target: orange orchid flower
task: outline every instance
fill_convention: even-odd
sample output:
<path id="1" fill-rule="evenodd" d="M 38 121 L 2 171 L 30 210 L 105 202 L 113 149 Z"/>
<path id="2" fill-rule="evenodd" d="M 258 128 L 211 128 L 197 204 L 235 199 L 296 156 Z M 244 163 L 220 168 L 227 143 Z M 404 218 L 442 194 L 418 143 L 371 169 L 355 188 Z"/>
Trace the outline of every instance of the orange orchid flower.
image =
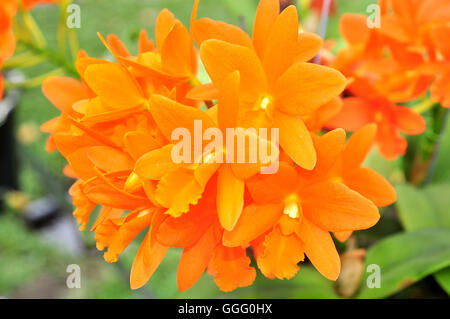
<path id="1" fill-rule="evenodd" d="M 330 119 L 325 125 L 331 128 L 341 127 L 349 131 L 355 131 L 369 123 L 375 123 L 378 127 L 376 142 L 381 155 L 389 160 L 393 160 L 406 152 L 407 144 L 406 139 L 399 132 L 410 135 L 422 134 L 425 129 L 425 120 L 411 109 L 397 104 L 411 101 L 424 95 L 429 88 L 434 76 L 425 70 L 429 69 L 432 65 L 429 59 L 422 53 L 405 44 L 384 29 L 393 24 L 382 22 L 381 29 L 377 28 L 369 29 L 367 25 L 367 17 L 363 15 L 345 14 L 340 21 L 340 30 L 348 46 L 339 51 L 331 65 L 342 71 L 350 80 L 347 89 L 351 96 L 343 99 L 343 106 L 341 110 L 335 117 Z M 408 1 L 412 10 L 407 12 L 412 14 L 419 2 L 401 0 L 391 2 L 396 8 L 391 15 L 389 9 L 390 1 L 380 1 L 382 17 L 388 20 L 395 16 L 395 12 L 406 12 L 396 6 L 405 6 Z M 434 96 L 439 95 L 436 88 Z"/>
<path id="2" fill-rule="evenodd" d="M 253 34 L 253 41 L 240 29 L 223 23 L 204 18 L 194 22 L 193 27 L 194 36 L 200 47 L 200 55 L 214 86 L 218 88 L 229 74 L 237 69 L 240 73 L 240 88 L 241 102 L 238 123 L 244 127 L 276 127 L 280 129 L 280 144 L 284 151 L 301 167 L 312 169 L 316 161 L 316 156 L 310 135 L 302 118 L 313 113 L 321 106 L 339 95 L 344 90 L 346 79 L 336 70 L 306 62 L 318 53 L 322 45 L 322 40 L 313 34 L 299 32 L 297 9 L 292 5 L 279 14 L 279 0 L 262 0 L 258 7 Z"/>
<path id="3" fill-rule="evenodd" d="M 397 105 L 382 97 L 374 98 L 351 97 L 343 99 L 343 108 L 339 114 L 326 123 L 327 126 L 333 128 L 339 127 L 349 131 L 355 131 L 367 124 L 374 123 L 378 126 L 376 141 L 380 154 L 387 159 L 392 160 L 396 159 L 400 155 L 404 155 L 407 147 L 407 142 L 405 138 L 400 135 L 400 132 L 410 135 L 416 135 L 424 132 L 426 125 L 425 120 L 418 114 L 408 107 Z"/>
<path id="4" fill-rule="evenodd" d="M 395 201 L 395 191 L 385 179 L 370 169 L 360 167 L 372 144 L 375 133 L 375 126 L 371 125 L 354 134 L 344 149 L 345 133 L 341 130 L 336 130 L 314 139 L 318 155 L 317 167 L 312 172 L 296 168 L 288 163 L 281 163 L 279 172 L 273 175 L 257 176 L 247 184 L 255 203 L 246 207 L 235 229 L 224 234 L 224 245 L 233 247 L 242 245 L 248 242 L 253 242 L 259 269 L 269 278 L 291 278 L 298 270 L 297 264 L 303 260 L 305 253 L 317 269 L 328 279 L 336 280 L 340 270 L 339 257 L 329 232 L 336 232 L 341 239 L 349 232 L 373 226 L 380 219 L 375 205 L 387 205 Z"/>

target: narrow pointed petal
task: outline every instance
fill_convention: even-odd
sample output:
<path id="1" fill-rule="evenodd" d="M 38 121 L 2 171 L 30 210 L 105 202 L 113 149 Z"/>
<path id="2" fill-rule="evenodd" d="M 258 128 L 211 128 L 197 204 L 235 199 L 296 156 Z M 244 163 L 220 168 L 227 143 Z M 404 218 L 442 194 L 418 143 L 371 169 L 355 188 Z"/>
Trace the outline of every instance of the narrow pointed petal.
<path id="1" fill-rule="evenodd" d="M 306 32 L 298 33 L 298 37 L 296 51 L 295 62 L 307 62 L 314 58 L 321 50 L 323 46 L 323 39 L 319 36 L 313 33 Z"/>
<path id="2" fill-rule="evenodd" d="M 177 286 L 180 291 L 185 291 L 192 287 L 201 277 L 206 269 L 213 255 L 213 252 L 220 239 L 217 235 L 214 227 L 210 227 L 208 231 L 199 239 L 199 241 L 192 246 L 184 249 L 178 266 L 177 277 Z"/>
<path id="3" fill-rule="evenodd" d="M 253 31 L 253 40 L 254 46 L 259 56 L 262 57 L 265 51 L 268 36 L 272 27 L 280 13 L 280 5 L 279 0 L 261 0 L 259 3 L 256 14 Z"/>
<path id="4" fill-rule="evenodd" d="M 167 253 L 168 247 L 162 245 L 157 242 L 152 242 L 150 234 L 147 234 L 142 243 L 135 258 L 131 269 L 130 280 L 130 285 L 132 289 L 136 289 L 140 288 L 145 285 L 152 276 Z M 144 256 L 148 254 L 151 258 L 147 261 Z"/>
<path id="5" fill-rule="evenodd" d="M 339 255 L 332 238 L 329 232 L 322 229 L 304 218 L 301 223 L 298 232 L 300 238 L 304 244 L 306 254 L 308 258 L 317 270 L 325 277 L 330 280 L 336 281 L 340 273 L 341 264 Z"/>
<path id="6" fill-rule="evenodd" d="M 396 192 L 393 186 L 381 175 L 369 168 L 359 168 L 348 174 L 346 174 L 344 178 L 344 183 L 350 188 L 354 190 L 370 200 L 377 206 L 380 207 L 388 206 L 396 201 Z"/>
<path id="7" fill-rule="evenodd" d="M 193 43 L 188 31 L 179 21 L 172 28 L 170 32 L 167 36 L 161 49 L 161 61 L 163 70 L 170 74 L 174 74 L 178 76 L 188 76 L 192 74 L 193 70 L 191 69 L 192 65 L 192 49 Z"/>
<path id="8" fill-rule="evenodd" d="M 270 84 L 275 83 L 278 78 L 289 68 L 297 54 L 297 46 L 295 45 L 298 39 L 298 18 L 296 6 L 288 6 L 277 18 L 269 34 L 264 54 L 263 63 Z"/>
<path id="9" fill-rule="evenodd" d="M 311 136 L 303 121 L 298 117 L 292 116 L 279 112 L 277 112 L 274 117 L 274 126 L 279 128 L 280 140 L 280 144 L 284 151 L 300 166 L 308 170 L 312 170 L 316 164 L 316 153 Z"/>
<path id="10" fill-rule="evenodd" d="M 344 150 L 343 159 L 343 168 L 344 172 L 360 167 L 369 153 L 373 145 L 377 130 L 377 126 L 374 124 L 370 124 L 365 126 L 353 134 L 348 140 Z"/>
<path id="11" fill-rule="evenodd" d="M 240 75 L 238 71 L 235 71 L 228 76 L 223 82 L 221 86 L 219 97 L 218 106 L 218 118 L 219 126 L 222 132 L 226 132 L 226 128 L 232 128 L 236 127 L 238 117 L 239 103 L 239 91 Z"/>
<path id="12" fill-rule="evenodd" d="M 230 165 L 223 165 L 218 172 L 217 193 L 217 211 L 221 225 L 227 230 L 231 231 L 235 226 L 243 210 L 244 198 L 244 182 L 233 175 Z"/>

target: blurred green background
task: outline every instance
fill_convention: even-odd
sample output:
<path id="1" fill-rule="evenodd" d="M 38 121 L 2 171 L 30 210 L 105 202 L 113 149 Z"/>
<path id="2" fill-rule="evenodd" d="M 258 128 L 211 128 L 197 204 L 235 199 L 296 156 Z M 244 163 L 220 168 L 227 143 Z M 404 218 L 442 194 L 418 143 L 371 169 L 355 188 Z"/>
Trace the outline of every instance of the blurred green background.
<path id="1" fill-rule="evenodd" d="M 225 294 L 218 290 L 211 277 L 206 275 L 189 291 L 180 294 L 176 287 L 176 273 L 180 250 L 171 249 L 156 273 L 146 286 L 136 291 L 129 289 L 129 271 L 142 237 L 135 240 L 124 253 L 117 264 L 109 264 L 104 261 L 102 255 L 95 247 L 94 234 L 88 231 L 79 233 L 71 216 L 71 204 L 65 192 L 72 182 L 62 175 L 61 171 L 66 162 L 58 153 L 47 154 L 45 150 L 46 135 L 39 132 L 39 125 L 58 115 L 58 111 L 45 99 L 39 88 L 24 90 L 14 115 L 19 165 L 19 188 L 21 193 L 10 195 L 9 202 L 0 215 L 0 296 L 25 298 L 218 298 L 339 298 L 343 288 L 325 279 L 306 262 L 295 278 L 289 281 L 269 280 L 258 274 L 255 284 L 251 287 L 238 290 L 230 294 Z M 110 57 L 95 33 L 116 33 L 132 52 L 136 53 L 139 30 L 144 27 L 153 36 L 155 20 L 160 9 L 169 8 L 183 23 L 188 24 L 193 1 L 181 0 L 80 0 L 75 2 L 81 6 L 81 29 L 77 30 L 80 46 L 92 57 L 105 58 Z M 391 265 L 391 271 L 404 272 L 412 278 L 391 279 L 391 286 L 380 290 L 362 292 L 364 297 L 398 297 L 411 298 L 448 296 L 432 275 L 432 268 L 424 261 L 420 272 L 408 273 L 408 265 L 419 262 L 413 248 L 410 256 L 400 244 L 395 249 L 402 251 L 402 260 Z M 32 202 L 42 198 L 53 198 L 62 208 L 66 223 L 63 229 L 75 236 L 67 248 L 59 240 L 53 226 L 30 226 L 28 219 L 20 209 L 21 201 Z M 250 31 L 257 4 L 257 0 L 201 0 L 198 17 L 206 16 L 241 26 Z M 388 235 L 399 232 L 405 227 L 404 220 L 400 221 L 393 207 L 385 210 L 379 224 L 369 231 L 359 232 L 356 237 L 358 247 L 363 248 L 369 247 Z M 39 6 L 31 13 L 41 27 L 50 47 L 57 51 L 58 6 Z M 327 37 L 336 40 L 338 46 L 343 45 L 339 39 L 338 18 L 344 12 L 365 12 L 367 5 L 378 1 L 362 0 L 338 0 L 338 12 L 330 18 Z M 390 163 L 373 153 L 367 163 L 398 184 L 402 182 L 402 161 Z M 70 264 L 78 264 L 81 268 L 81 289 L 69 289 L 66 285 L 66 267 Z M 317 24 L 317 16 L 304 8 L 304 1 L 298 1 L 301 23 L 309 27 Z M 29 78 L 51 69 L 51 65 L 43 64 L 23 71 Z M 442 259 L 450 261 L 450 248 L 449 244 L 438 247 L 436 254 L 446 254 Z M 401 239 L 406 242 L 421 240 L 421 235 L 428 239 L 429 234 L 425 233 Z M 349 255 L 349 267 L 357 268 L 361 261 Z M 440 166 L 443 171 L 438 177 L 450 181 L 442 176 L 447 173 L 444 154 Z M 449 232 L 430 236 L 440 245 L 440 237 L 448 238 Z M 442 275 L 441 284 L 449 281 L 448 271 Z M 339 251 L 343 252 L 352 247 L 339 244 Z M 439 191 L 445 195 L 449 189 L 444 185 Z M 377 251 L 372 251 L 368 258 L 376 258 Z M 428 251 L 427 260 L 437 258 Z M 420 138 L 410 141 L 413 148 Z M 352 285 L 352 274 L 345 284 Z M 403 192 L 415 192 L 405 186 Z M 447 131 L 447 143 L 450 137 Z"/>

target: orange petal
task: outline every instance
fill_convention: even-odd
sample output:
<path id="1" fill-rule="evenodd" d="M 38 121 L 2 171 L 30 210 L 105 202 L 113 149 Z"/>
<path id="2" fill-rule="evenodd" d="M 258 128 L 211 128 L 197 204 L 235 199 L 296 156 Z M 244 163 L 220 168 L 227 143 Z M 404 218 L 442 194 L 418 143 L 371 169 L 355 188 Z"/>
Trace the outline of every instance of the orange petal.
<path id="1" fill-rule="evenodd" d="M 121 185 L 114 185 L 114 180 L 109 180 L 108 177 L 102 176 L 102 177 L 91 179 L 84 184 L 84 189 L 87 197 L 96 204 L 126 210 L 135 210 L 143 207 L 147 207 L 150 203 L 146 197 L 137 196 L 127 193 L 120 188 Z M 122 179 L 123 181 L 126 177 L 124 175 Z"/>
<path id="2" fill-rule="evenodd" d="M 81 148 L 69 154 L 66 158 L 73 171 L 74 171 L 78 178 L 85 180 L 87 180 L 94 176 L 96 176 L 96 172 L 93 167 L 87 155 L 88 148 Z"/>
<path id="3" fill-rule="evenodd" d="M 136 163 L 135 172 L 141 177 L 145 179 L 158 180 L 162 178 L 162 177 L 178 167 L 172 160 L 171 155 L 173 146 L 174 145 L 170 144 L 165 146 L 151 151 L 142 156 Z"/>
<path id="4" fill-rule="evenodd" d="M 163 70 L 171 74 L 174 74 L 178 76 L 188 76 L 192 73 L 191 64 L 193 45 L 192 40 L 187 29 L 180 22 L 176 22 L 165 39 L 163 46 L 161 49 L 161 59 Z"/>
<path id="5" fill-rule="evenodd" d="M 250 259 L 246 255 L 246 250 L 242 248 L 230 248 L 219 245 L 216 248 L 209 266 L 209 270 L 214 276 L 214 281 L 222 291 L 229 292 L 237 288 L 251 285 L 256 277 L 256 272 L 254 268 L 250 266 Z"/>
<path id="6" fill-rule="evenodd" d="M 341 183 L 333 182 L 323 182 L 311 186 L 301 190 L 301 201 L 304 215 L 315 224 L 321 228 L 326 230 L 335 232 L 366 229 L 376 224 L 380 217 L 377 207 L 370 201 Z"/>
<path id="7" fill-rule="evenodd" d="M 194 127 L 194 121 L 200 121 L 203 130 L 216 126 L 213 120 L 204 112 L 199 109 L 183 105 L 178 103 L 163 96 L 157 95 L 153 95 L 150 100 L 150 110 L 155 121 L 165 137 L 170 141 L 172 138 L 172 132 L 176 129 L 183 128 L 187 129 L 191 133 L 191 137 L 193 137 Z"/>
<path id="8" fill-rule="evenodd" d="M 158 185 L 156 192 L 156 198 L 159 203 L 168 209 L 165 213 L 174 217 L 178 217 L 189 211 L 190 205 L 196 205 L 202 196 L 205 186 L 200 184 L 198 180 L 195 177 L 192 171 L 180 168 L 170 172 L 164 176 L 163 176 Z M 211 172 L 209 172 L 209 176 L 204 177 L 211 177 Z"/>
<path id="9" fill-rule="evenodd" d="M 359 168 L 344 176 L 344 183 L 350 188 L 356 191 L 373 202 L 377 206 L 382 207 L 390 205 L 396 201 L 396 192 L 393 186 L 381 175 L 369 168 Z"/>
<path id="10" fill-rule="evenodd" d="M 257 175 L 246 182 L 252 198 L 257 204 L 270 203 L 279 203 L 287 196 L 295 192 L 299 181 L 297 172 L 291 163 L 280 162 L 279 169 L 275 174 Z"/>
<path id="11" fill-rule="evenodd" d="M 337 162 L 339 157 L 342 153 L 344 148 L 346 136 L 344 129 L 336 129 L 332 131 L 325 134 L 320 137 L 315 139 L 314 143 L 317 154 L 317 164 L 314 169 L 314 173 L 318 175 L 325 175 L 333 166 Z"/>
<path id="12" fill-rule="evenodd" d="M 191 206 L 189 213 L 176 218 L 169 216 L 160 225 L 156 233 L 156 238 L 161 244 L 174 247 L 189 247 L 195 244 L 213 223 L 217 219 L 216 208 L 216 201 L 214 195 L 209 193 L 210 192 L 215 191 L 215 186 L 211 185 L 209 189 L 205 190 L 205 194 L 199 201 L 197 205 Z"/>
<path id="13" fill-rule="evenodd" d="M 117 149 L 106 146 L 95 146 L 97 147 L 92 147 L 87 150 L 87 155 L 94 165 L 99 168 L 107 172 L 111 172 L 127 170 L 132 170 L 134 166 L 134 163 L 128 155 Z"/>
<path id="14" fill-rule="evenodd" d="M 207 18 L 203 18 L 194 22 L 193 31 L 194 38 L 198 45 L 200 47 L 203 42 L 210 39 L 214 39 L 221 40 L 226 42 L 243 46 L 251 48 L 253 47 L 252 41 L 248 35 L 240 28 L 236 26 L 219 21 L 217 21 Z"/>
<path id="15" fill-rule="evenodd" d="M 163 259 L 168 249 L 168 247 L 162 245 L 157 242 L 152 242 L 150 234 L 149 232 L 144 239 L 139 249 L 135 258 L 131 269 L 130 280 L 130 285 L 132 289 L 137 289 L 145 285 L 151 277 L 156 270 Z M 146 255 L 150 255 L 151 258 L 145 259 Z"/>
<path id="16" fill-rule="evenodd" d="M 153 216 L 151 211 L 147 210 L 137 212 L 128 214 L 119 229 L 117 235 L 112 238 L 112 240 L 108 246 L 108 250 L 104 255 L 105 260 L 109 262 L 116 262 L 118 259 L 118 255 L 122 253 L 135 238 L 142 230 L 150 225 L 151 219 Z"/>
<path id="17" fill-rule="evenodd" d="M 220 129 L 225 132 L 227 128 L 232 128 L 236 127 L 238 115 L 239 105 L 239 91 L 240 75 L 238 71 L 235 71 L 228 76 L 223 82 L 220 89 L 218 105 L 218 120 Z"/>
<path id="18" fill-rule="evenodd" d="M 298 235 L 304 244 L 305 252 L 308 258 L 317 270 L 325 277 L 330 280 L 337 280 L 340 272 L 341 265 L 340 258 L 332 238 L 328 231 L 326 231 L 318 227 L 304 218 L 302 221 L 298 230 Z"/>
<path id="19" fill-rule="evenodd" d="M 259 60 L 254 51 L 246 47 L 232 44 L 223 41 L 211 39 L 204 42 L 200 49 L 200 55 L 206 69 L 215 86 L 219 87 L 223 80 L 233 71 L 239 71 L 241 76 L 241 89 L 244 94 L 256 100 L 260 93 L 265 91 L 266 87 L 265 73 Z"/>
<path id="20" fill-rule="evenodd" d="M 231 231 L 235 226 L 242 212 L 244 203 L 244 183 L 245 182 L 235 177 L 229 165 L 222 165 L 218 172 L 217 193 L 217 210 L 219 218 L 221 224 L 226 230 Z"/>
<path id="21" fill-rule="evenodd" d="M 136 106 L 145 102 L 146 100 L 142 93 L 140 88 L 136 84 L 128 73 L 119 65 L 112 63 L 106 64 L 96 64 L 88 66 L 84 74 L 86 82 L 89 86 L 100 98 L 103 102 L 110 106 L 118 109 Z"/>
<path id="22" fill-rule="evenodd" d="M 398 158 L 398 156 L 405 155 L 407 147 L 407 142 L 405 138 L 401 136 L 398 130 L 389 123 L 379 123 L 377 130 L 376 142 L 380 153 L 383 157 L 389 160 L 394 160 Z"/>
<path id="23" fill-rule="evenodd" d="M 360 14 L 344 13 L 341 17 L 339 21 L 339 25 L 340 31 L 344 39 L 348 44 L 353 45 L 358 45 L 365 44 L 369 41 L 370 35 L 370 30 L 367 26 L 367 16 Z"/>
<path id="24" fill-rule="evenodd" d="M 177 277 L 177 286 L 180 291 L 185 291 L 192 287 L 204 273 L 212 257 L 214 248 L 218 244 L 220 239 L 217 235 L 214 227 L 210 227 L 206 233 L 201 237 L 199 241 L 192 246 L 184 249 L 178 266 Z"/>
<path id="25" fill-rule="evenodd" d="M 296 51 L 295 62 L 306 62 L 310 60 L 316 56 L 320 51 L 323 46 L 323 39 L 319 36 L 313 33 L 306 32 L 298 33 L 298 38 L 297 42 Z"/>
<path id="26" fill-rule="evenodd" d="M 339 114 L 326 123 L 328 127 L 337 128 L 342 128 L 348 131 L 355 131 L 359 129 L 368 123 L 373 122 L 374 111 L 372 105 L 364 99 L 353 97 L 343 99 L 343 105 L 341 110 Z"/>
<path id="27" fill-rule="evenodd" d="M 345 78 L 341 73 L 334 69 L 310 63 L 296 63 L 289 68 L 280 78 L 277 82 L 275 87 L 277 108 L 285 113 L 299 115 L 307 115 L 313 112 L 323 105 L 339 95 L 344 89 L 347 82 Z"/>
<path id="28" fill-rule="evenodd" d="M 244 246 L 269 230 L 274 226 L 280 217 L 282 212 L 282 204 L 263 205 L 259 206 L 252 204 L 244 209 L 240 218 L 232 231 L 225 231 L 223 237 L 223 245 L 230 247 Z"/>
<path id="29" fill-rule="evenodd" d="M 270 84 L 274 84 L 277 80 L 289 67 L 292 63 L 297 53 L 296 43 L 298 39 L 298 16 L 296 6 L 290 6 L 278 16 L 269 33 L 263 57 L 263 64 Z"/>
<path id="30" fill-rule="evenodd" d="M 438 76 L 436 80 L 435 80 L 430 88 L 430 92 L 432 100 L 438 103 L 441 103 L 442 106 L 446 108 L 450 108 L 450 72 L 447 72 L 442 75 Z"/>
<path id="31" fill-rule="evenodd" d="M 274 117 L 274 126 L 279 128 L 279 132 L 280 144 L 283 149 L 299 166 L 308 170 L 312 170 L 316 164 L 316 153 L 311 136 L 303 121 L 298 117 L 285 114 L 277 111 Z"/>
<path id="32" fill-rule="evenodd" d="M 353 169 L 361 166 L 371 149 L 373 145 L 377 130 L 377 126 L 374 124 L 370 124 L 365 126 L 353 134 L 348 140 L 344 150 L 343 159 L 343 171 L 349 171 Z"/>
<path id="33" fill-rule="evenodd" d="M 280 4 L 278 0 L 261 0 L 259 3 L 256 14 L 253 31 L 253 40 L 254 46 L 259 56 L 263 58 L 263 53 L 264 54 L 268 36 L 272 27 L 280 13 Z"/>
<path id="34" fill-rule="evenodd" d="M 195 87 L 190 90 L 187 95 L 187 98 L 194 100 L 201 100 L 205 101 L 212 100 L 217 100 L 219 95 L 219 91 L 216 89 L 212 83 L 208 83 L 210 84 L 206 84 Z"/>
<path id="35" fill-rule="evenodd" d="M 336 238 L 337 239 L 341 242 L 345 242 L 353 233 L 352 231 L 346 231 L 344 232 L 335 232 L 333 233 Z"/>
<path id="36" fill-rule="evenodd" d="M 169 10 L 165 9 L 163 9 L 159 14 L 156 20 L 155 28 L 155 32 L 156 42 L 158 50 L 162 50 L 165 40 L 177 21 L 174 16 Z"/>
<path id="37" fill-rule="evenodd" d="M 141 53 L 148 52 L 152 52 L 154 49 L 154 45 L 153 41 L 149 40 L 148 37 L 147 31 L 144 29 L 143 28 L 140 32 L 139 36 L 138 47 L 138 52 Z"/>
<path id="38" fill-rule="evenodd" d="M 16 40 L 12 28 L 2 31 L 0 29 L 0 37 L 2 38 L 2 42 L 0 44 L 0 62 L 9 59 L 14 53 L 16 46 Z"/>
<path id="39" fill-rule="evenodd" d="M 44 95 L 49 99 L 52 104 L 60 110 L 70 109 L 74 103 L 88 98 L 88 92 L 86 87 L 80 82 L 74 79 L 66 77 L 57 77 L 55 76 L 46 78 L 42 85 L 42 90 Z"/>
<path id="40" fill-rule="evenodd" d="M 257 258 L 257 263 L 259 268 L 264 275 L 269 278 L 287 279 L 291 279 L 297 272 L 299 270 L 298 263 L 304 260 L 304 248 L 302 243 L 295 234 L 287 236 L 283 235 L 279 227 L 275 227 L 273 231 L 266 236 L 264 243 L 264 251 L 263 255 Z"/>
<path id="41" fill-rule="evenodd" d="M 160 144 L 158 140 L 149 134 L 144 133 L 142 132 L 137 131 L 133 132 L 129 132 L 125 134 L 124 139 L 124 149 L 136 160 L 148 152 L 156 149 L 160 147 Z"/>
<path id="42" fill-rule="evenodd" d="M 414 135 L 421 134 L 425 131 L 426 127 L 426 123 L 423 117 L 419 114 L 415 112 L 411 109 L 407 107 L 401 106 L 397 106 L 395 109 L 396 119 L 396 123 L 400 130 L 404 133 L 410 135 Z"/>
<path id="43" fill-rule="evenodd" d="M 115 51 L 116 55 L 127 57 L 132 55 L 131 54 L 123 43 L 116 34 L 109 34 L 107 37 L 107 41 L 111 48 Z"/>

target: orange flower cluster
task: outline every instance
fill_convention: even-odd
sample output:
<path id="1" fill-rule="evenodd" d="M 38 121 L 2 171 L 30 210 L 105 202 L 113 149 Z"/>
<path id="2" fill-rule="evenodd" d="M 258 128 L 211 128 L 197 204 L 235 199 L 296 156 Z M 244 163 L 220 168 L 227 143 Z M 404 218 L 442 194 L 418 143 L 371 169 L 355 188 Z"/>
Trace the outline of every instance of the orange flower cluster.
<path id="1" fill-rule="evenodd" d="M 134 260 L 130 281 L 132 288 L 139 288 L 149 280 L 171 246 L 184 249 L 178 267 L 178 288 L 182 291 L 190 288 L 207 270 L 221 290 L 228 291 L 253 284 L 256 273 L 247 254 L 252 247 L 258 267 L 265 276 L 280 279 L 293 277 L 305 255 L 325 277 L 335 281 L 340 271 L 340 261 L 330 232 L 343 241 L 354 231 L 372 227 L 380 219 L 377 207 L 392 204 L 396 196 L 393 187 L 377 173 L 361 165 L 372 145 L 376 134 L 376 126 L 368 125 L 353 135 L 346 144 L 346 132 L 340 128 L 321 136 L 315 133 L 342 107 L 338 97 L 345 87 L 347 81 L 337 70 L 307 62 L 319 52 L 323 41 L 315 34 L 299 33 L 298 16 L 294 5 L 287 8 L 280 14 L 279 0 L 263 0 L 259 3 L 252 39 L 238 27 L 206 18 L 196 19 L 197 0 L 192 14 L 190 31 L 166 9 L 161 12 L 156 20 L 156 42 L 149 41 L 145 30 L 140 33 L 138 55 L 133 57 L 116 36 L 110 35 L 103 41 L 118 62 L 113 62 L 89 57 L 81 52 L 75 64 L 82 81 L 60 77 L 48 78 L 43 85 L 43 93 L 61 112 L 60 116 L 44 124 L 42 129 L 51 134 L 46 148 L 50 151 L 56 149 L 69 161 L 64 173 L 77 179 L 70 191 L 75 207 L 74 215 L 84 230 L 94 207 L 101 206 L 100 214 L 92 226 L 98 249 L 106 249 L 104 260 L 114 262 L 135 237 L 144 231 L 146 235 Z M 232 152 L 228 145 L 212 151 L 206 146 L 199 155 L 192 146 L 193 162 L 176 164 L 171 157 L 178 141 L 173 135 L 174 129 L 183 128 L 196 135 L 195 121 L 201 121 L 200 134 L 212 127 L 224 132 L 229 128 L 279 128 L 279 170 L 274 174 L 261 174 L 262 162 L 222 163 L 211 158 Z M 198 55 L 194 42 L 199 46 L 200 58 L 213 82 L 201 85 L 196 76 Z M 257 139 L 265 146 L 273 145 L 273 139 L 258 135 Z"/>
<path id="2" fill-rule="evenodd" d="M 16 44 L 15 38 L 13 30 L 13 20 L 18 10 L 18 0 L 2 0 L 0 3 L 0 71 L 4 62 L 8 59 L 13 55 L 15 50 Z M 39 4 L 50 3 L 55 3 L 61 0 L 21 0 L 22 9 L 29 10 L 33 9 L 35 5 Z M 0 72 L 0 102 L 3 97 L 4 89 L 4 83 L 3 76 Z"/>
<path id="3" fill-rule="evenodd" d="M 378 130 L 376 140 L 381 155 L 388 159 L 394 159 L 406 153 L 407 143 L 400 133 L 412 135 L 421 134 L 425 129 L 425 122 L 421 116 L 409 108 L 398 104 L 411 101 L 423 96 L 430 88 L 432 99 L 446 107 L 450 107 L 450 97 L 448 88 L 450 87 L 450 51 L 447 44 L 450 33 L 450 0 L 379 0 L 380 18 L 370 22 L 367 16 L 355 14 L 344 14 L 340 22 L 341 33 L 348 46 L 339 51 L 337 57 L 331 64 L 349 78 L 352 83 L 347 87 L 352 96 L 344 99 L 343 108 L 340 114 L 328 123 L 328 127 L 341 127 L 352 132 L 369 123 L 376 123 Z"/>

